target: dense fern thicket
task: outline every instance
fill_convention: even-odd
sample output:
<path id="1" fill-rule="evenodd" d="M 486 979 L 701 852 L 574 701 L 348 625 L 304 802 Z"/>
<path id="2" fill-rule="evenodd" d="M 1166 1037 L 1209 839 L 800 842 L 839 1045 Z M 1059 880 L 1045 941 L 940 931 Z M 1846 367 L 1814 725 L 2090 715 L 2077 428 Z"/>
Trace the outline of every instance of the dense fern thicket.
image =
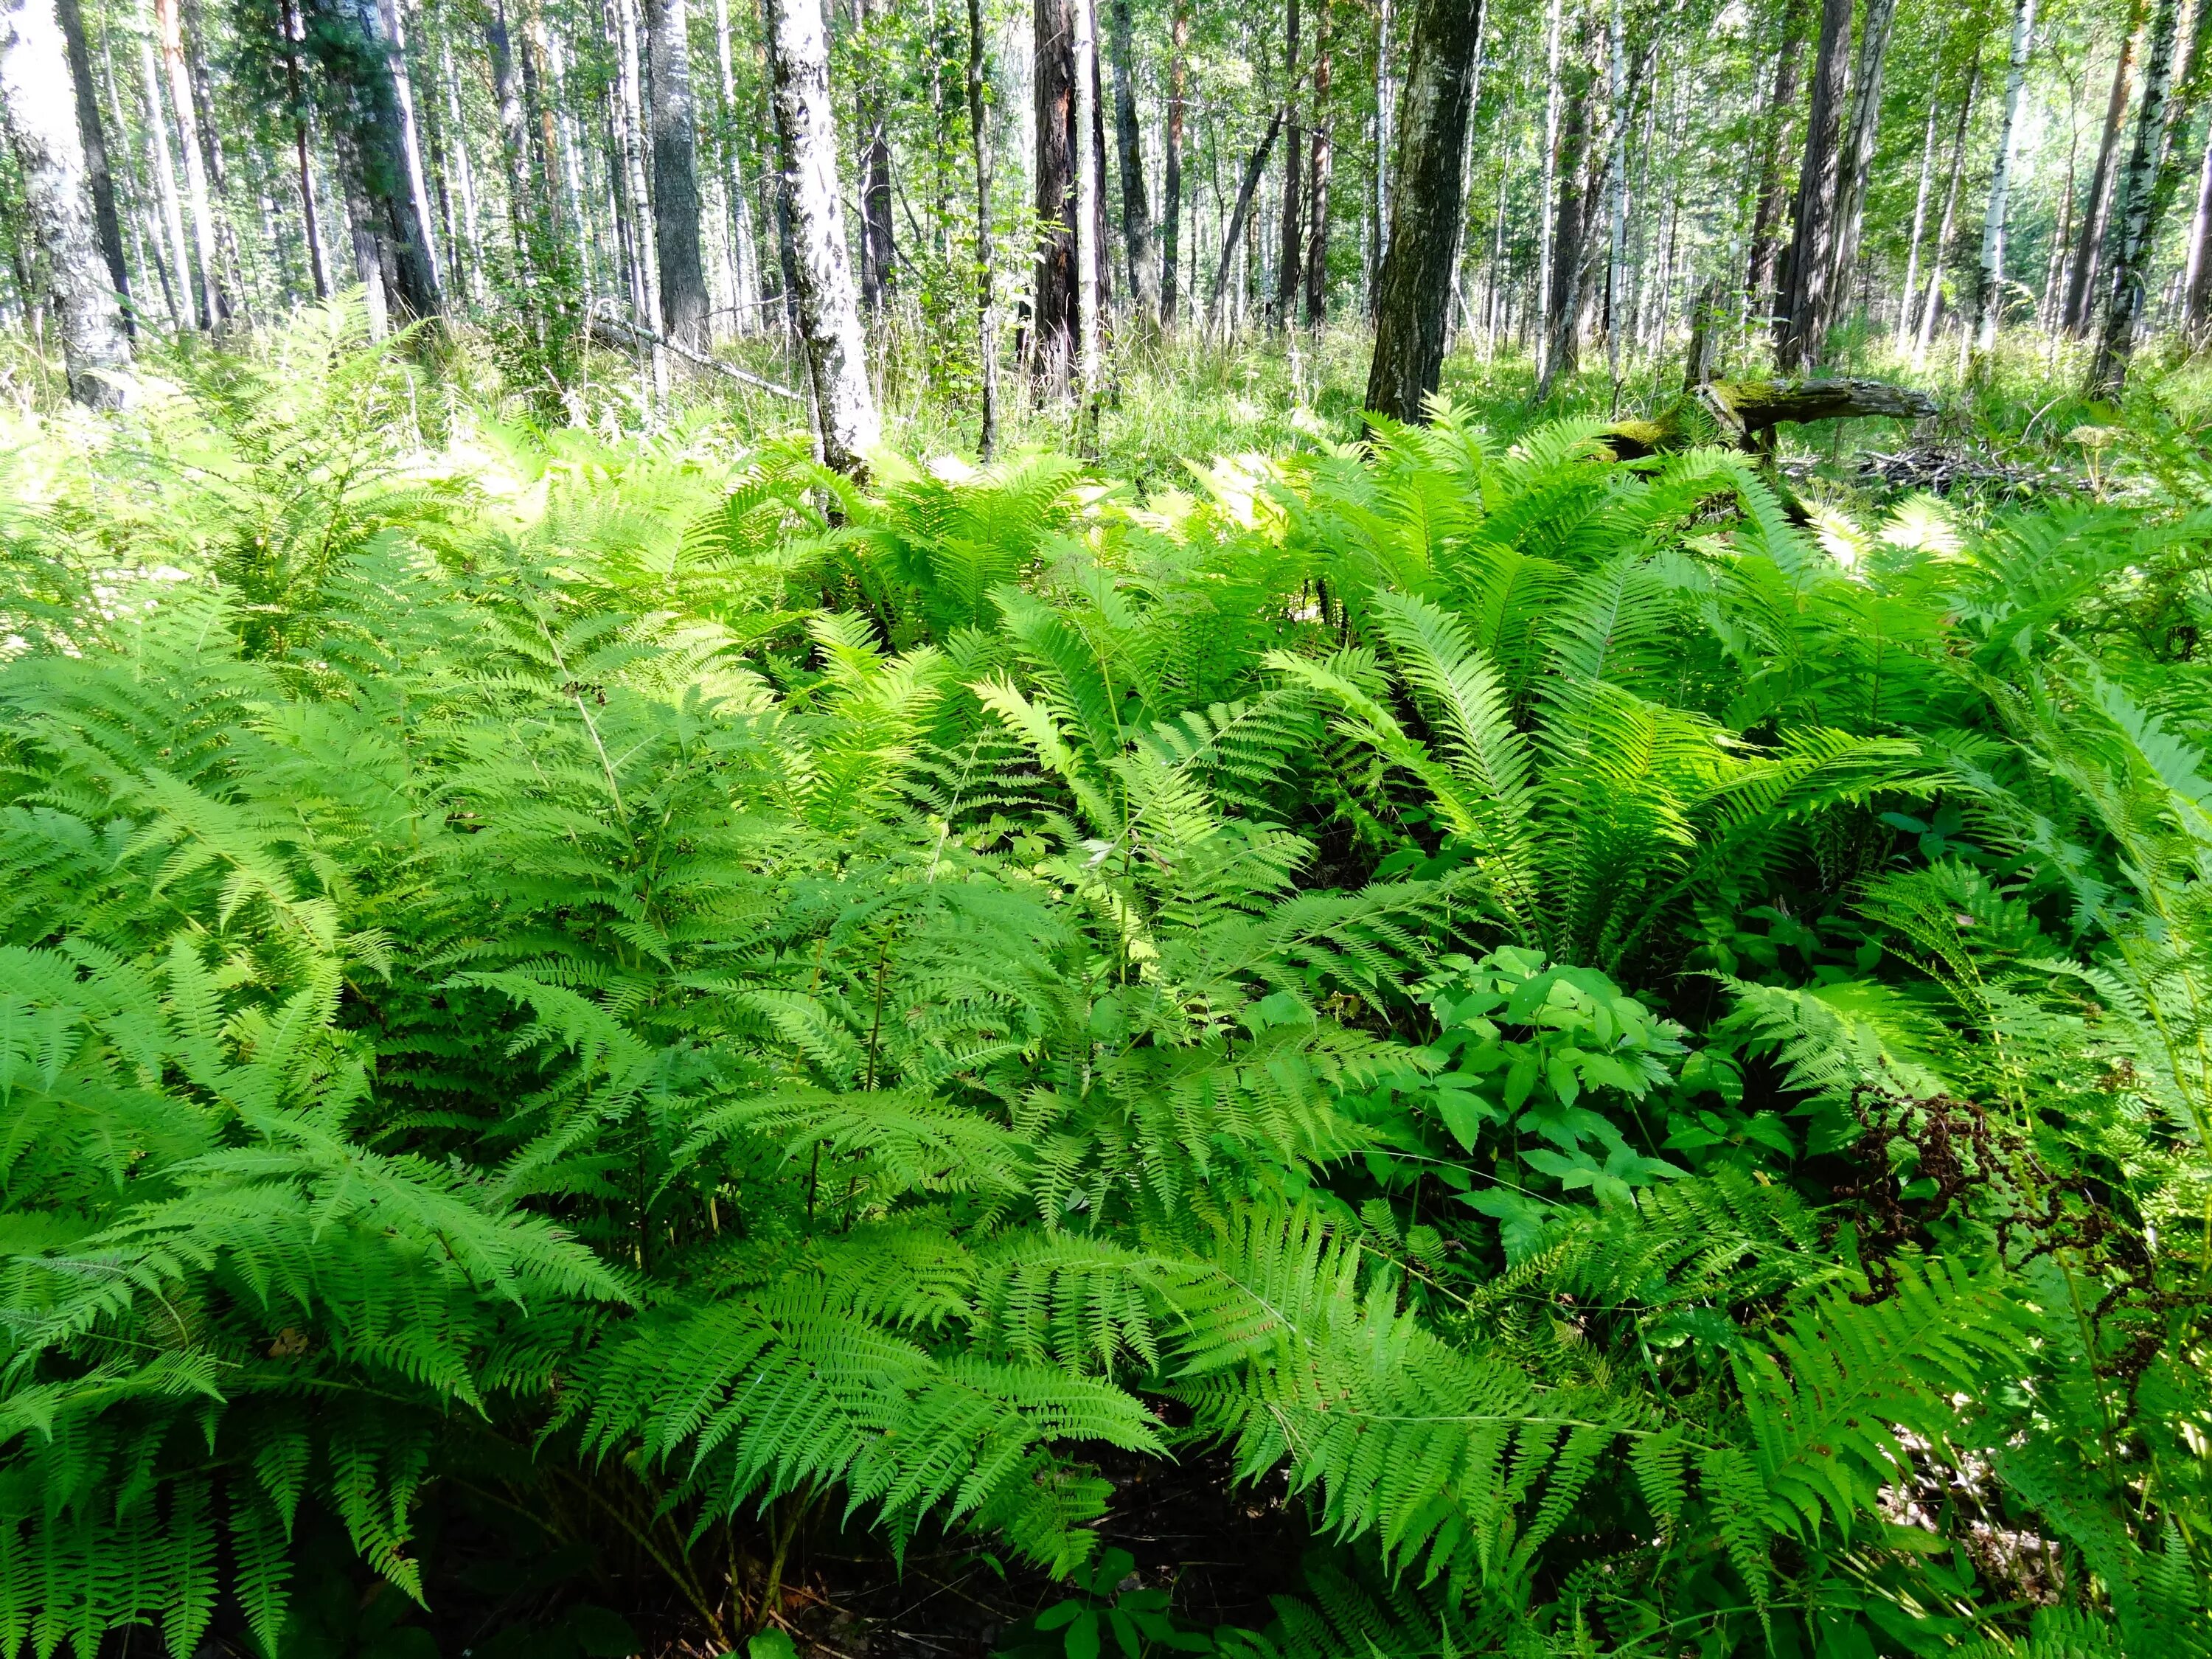
<path id="1" fill-rule="evenodd" d="M 283 373 L 225 362 L 136 426 L 23 430 L 11 452 L 0 689 L 0 1644 L 10 1652 L 415 1656 L 429 1651 L 921 1651 L 825 1604 L 922 1560 L 962 1564 L 936 1617 L 1018 1654 L 2183 1654 L 2206 1650 L 2212 997 L 2212 688 L 2197 659 L 2208 533 L 2186 453 L 2164 451 L 2128 504 L 1984 514 L 1919 497 L 1797 523 L 1738 455 L 1616 462 L 1583 422 L 1496 439 L 1455 414 L 1348 449 L 1214 464 L 1145 499 L 1042 453 L 983 470 L 884 462 L 869 492 L 707 427 L 621 447 L 438 415 L 392 361 L 337 350 Z M 1265 1540 L 1266 1589 L 1217 1624 L 1130 1517 L 1174 1483 L 1225 1483 L 1186 1559 Z"/>

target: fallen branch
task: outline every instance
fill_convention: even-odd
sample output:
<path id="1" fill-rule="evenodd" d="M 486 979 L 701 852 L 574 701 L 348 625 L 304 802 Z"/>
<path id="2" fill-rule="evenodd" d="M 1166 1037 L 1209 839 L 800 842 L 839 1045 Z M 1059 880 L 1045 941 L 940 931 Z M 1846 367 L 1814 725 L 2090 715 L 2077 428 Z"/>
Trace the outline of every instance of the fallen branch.
<path id="1" fill-rule="evenodd" d="M 739 383 L 794 402 L 805 403 L 805 396 L 781 385 L 710 357 L 628 319 L 600 312 L 596 301 L 587 312 L 589 332 L 601 343 L 619 349 L 641 344 L 660 346 L 687 362 L 726 377 Z"/>
<path id="2" fill-rule="evenodd" d="M 1715 381 L 1693 386 L 1656 416 L 1619 422 L 1602 434 L 1621 459 L 1636 459 L 1696 442 L 1709 422 L 1730 446 L 1763 454 L 1771 453 L 1772 431 L 1778 424 L 1842 418 L 1877 417 L 1917 421 L 1936 415 L 1938 407 L 1931 396 L 1917 389 L 1872 380 L 1846 378 Z"/>

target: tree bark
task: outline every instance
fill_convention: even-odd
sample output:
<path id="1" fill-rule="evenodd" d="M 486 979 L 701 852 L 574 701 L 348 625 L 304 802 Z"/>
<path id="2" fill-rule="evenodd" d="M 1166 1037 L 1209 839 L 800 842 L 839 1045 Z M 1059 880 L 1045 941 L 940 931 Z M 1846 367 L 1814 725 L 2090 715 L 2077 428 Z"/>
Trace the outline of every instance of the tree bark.
<path id="1" fill-rule="evenodd" d="M 1103 159 L 1099 145 L 1083 143 L 1077 165 L 1077 212 L 1078 360 L 1081 419 L 1087 429 L 1095 419 L 1103 379 L 1100 290 L 1103 248 Z M 1073 0 L 1076 131 L 1086 136 L 1099 127 L 1097 20 L 1095 0 Z"/>
<path id="2" fill-rule="evenodd" d="M 968 37 L 967 100 L 975 198 L 975 266 L 979 374 L 979 459 L 989 461 L 997 447 L 998 409 L 997 346 L 994 300 L 994 252 L 992 239 L 992 155 L 987 105 L 988 64 L 981 0 L 967 0 Z"/>
<path id="3" fill-rule="evenodd" d="M 1189 0 L 1171 0 L 1170 46 L 1164 144 L 1161 254 L 1160 313 L 1163 325 L 1172 329 L 1177 319 L 1182 213 L 1182 173 Z"/>
<path id="4" fill-rule="evenodd" d="M 1844 143 L 1838 226 L 1828 287 L 1832 313 L 1851 289 L 1861 240 L 1865 207 L 1874 166 L 1879 130 L 1887 49 L 1895 21 L 1898 0 L 1866 0 L 1861 24 L 1860 46 Z"/>
<path id="5" fill-rule="evenodd" d="M 1554 255 L 1553 204 L 1558 192 L 1559 155 L 1563 108 L 1562 61 L 1564 18 L 1562 0 L 1551 0 L 1547 10 L 1546 57 L 1547 67 L 1546 97 L 1540 174 L 1536 213 L 1538 220 L 1538 264 L 1535 291 L 1537 370 L 1540 379 L 1547 373 L 1551 332 L 1551 301 Z"/>
<path id="6" fill-rule="evenodd" d="M 871 63 L 862 68 L 863 84 L 855 107 L 863 129 L 860 149 L 860 298 L 869 314 L 880 315 L 887 301 L 896 257 L 890 153 L 883 99 L 876 83 L 878 71 Z M 854 0 L 855 29 L 865 37 L 872 18 L 867 0 Z"/>
<path id="7" fill-rule="evenodd" d="M 1560 375 L 1574 374 L 1579 366 L 1580 299 L 1583 261 L 1587 229 L 1583 173 L 1586 161 L 1590 88 L 1585 65 L 1575 65 L 1579 83 L 1567 100 L 1560 128 L 1553 199 L 1549 210 L 1550 285 L 1544 295 L 1544 333 L 1538 374 L 1537 399 L 1547 400 Z"/>
<path id="8" fill-rule="evenodd" d="M 1319 329 L 1326 319 L 1328 286 L 1329 192 L 1333 169 L 1333 115 L 1331 105 L 1333 12 L 1324 0 L 1312 85 L 1313 113 L 1309 162 L 1310 216 L 1304 264 L 1306 326 Z"/>
<path id="9" fill-rule="evenodd" d="M 1071 388 L 1079 307 L 1075 223 L 1076 146 L 1073 0 L 1033 0 L 1034 61 L 1032 79 L 1035 124 L 1034 204 L 1040 241 L 1030 323 L 1031 375 L 1039 395 L 1065 398 Z"/>
<path id="10" fill-rule="evenodd" d="M 647 0 L 647 20 L 651 74 L 651 127 L 654 184 L 653 231 L 659 276 L 660 323 L 669 338 L 685 349 L 704 352 L 709 343 L 709 301 L 702 248 L 700 195 L 696 155 L 696 102 L 692 82 L 685 0 Z"/>
<path id="11" fill-rule="evenodd" d="M 794 249 L 791 274 L 802 352 L 811 392 L 819 454 L 824 464 L 850 477 L 865 477 L 867 452 L 881 440 L 880 418 L 865 368 L 865 346 L 844 229 L 829 74 L 828 37 L 820 0 L 771 0 L 770 65 L 775 114 L 782 149 Z"/>
<path id="12" fill-rule="evenodd" d="M 1787 373 L 1819 361 L 1829 322 L 1841 155 L 1840 139 L 1851 36 L 1852 0 L 1824 0 L 1795 212 L 1796 222 L 1778 306 L 1777 361 Z"/>
<path id="13" fill-rule="evenodd" d="M 1981 83 L 1979 55 L 1980 43 L 1977 41 L 1954 136 L 1943 208 L 1932 254 L 1924 299 L 1921 309 L 1915 352 L 1915 364 L 1923 362 L 1934 339 L 1942 296 L 1942 282 L 1947 253 L 1951 248 L 1963 175 L 1965 154 L 1972 118 Z"/>
<path id="14" fill-rule="evenodd" d="M 1451 260 L 1463 204 L 1462 167 L 1474 66 L 1482 30 L 1483 0 L 1422 0 L 1410 41 L 1391 198 L 1389 242 L 1380 275 L 1376 341 L 1365 399 L 1366 407 L 1408 422 L 1425 420 L 1425 403 L 1438 386 L 1443 353 Z"/>
<path id="15" fill-rule="evenodd" d="M 177 0 L 152 0 L 152 18 L 171 106 L 177 124 L 197 277 L 198 325 L 204 330 L 213 330 L 228 316 L 228 307 L 221 286 L 216 246 L 204 154 L 185 54 Z"/>
<path id="16" fill-rule="evenodd" d="M 1940 77 L 1929 97 L 1914 206 L 1908 242 L 1908 254 L 1893 337 L 1893 353 L 1901 357 L 1906 350 L 1912 327 L 1915 299 L 1917 294 L 1920 259 L 1933 181 L 1941 100 Z"/>
<path id="17" fill-rule="evenodd" d="M 360 275 L 371 286 L 373 307 L 379 293 L 409 317 L 424 319 L 439 314 L 441 302 L 427 222 L 411 188 L 405 129 L 392 72 L 392 46 L 379 0 L 338 0 L 337 26 L 353 38 L 339 89 L 344 106 L 337 136 Z"/>
<path id="18" fill-rule="evenodd" d="M 1986 207 L 1978 266 L 1974 309 L 1971 335 L 1974 351 L 1988 352 L 1995 344 L 2002 298 L 2013 140 L 2022 95 L 2033 29 L 2034 0 L 2015 0 L 2004 103 Z"/>
<path id="19" fill-rule="evenodd" d="M 2212 318 L 2212 140 L 2208 140 L 2199 175 L 2198 196 L 2192 225 L 2185 295 L 2184 337 L 2192 350 L 2203 349 Z"/>
<path id="20" fill-rule="evenodd" d="M 1293 312 L 1298 292 L 1304 225 L 1301 212 L 1304 132 L 1296 113 L 1296 79 L 1299 72 L 1300 31 L 1301 21 L 1299 0 L 1285 0 L 1285 72 L 1287 118 L 1279 216 L 1276 291 L 1269 313 L 1270 326 L 1276 331 L 1287 330 L 1294 322 Z"/>
<path id="21" fill-rule="evenodd" d="M 157 56 L 150 34 L 140 33 L 139 41 L 142 95 L 148 117 L 144 124 L 160 210 L 159 233 L 173 280 L 168 297 L 173 325 L 180 331 L 191 325 L 193 313 L 191 260 L 176 181 Z"/>
<path id="22" fill-rule="evenodd" d="M 1210 332 L 1217 327 L 1232 261 L 1243 238 L 1255 194 L 1273 144 L 1285 119 L 1285 110 L 1279 105 L 1248 161 L 1235 203 L 1225 228 L 1221 253 L 1209 295 L 1206 325 Z"/>
<path id="23" fill-rule="evenodd" d="M 30 228 L 44 255 L 70 393 L 74 401 L 93 408 L 121 408 L 131 397 L 131 352 L 115 287 L 100 250 L 90 179 L 64 35 L 52 0 L 0 0 L 0 115 L 15 155 Z"/>
<path id="24" fill-rule="evenodd" d="M 2106 239 L 2118 149 L 2130 96 L 2130 76 L 2137 40 L 2148 15 L 2148 0 L 2133 0 L 2116 62 L 2103 129 L 2069 280 L 2061 326 L 2077 337 L 2086 332 L 2094 318 L 2099 262 Z"/>
<path id="25" fill-rule="evenodd" d="M 1161 288 L 1155 256 L 1151 212 L 1145 182 L 1135 94 L 1131 0 L 1111 0 L 1110 23 L 1122 233 L 1133 301 L 1140 316 L 1152 320 L 1159 317 Z"/>
<path id="26" fill-rule="evenodd" d="M 2109 297 L 2090 375 L 2092 394 L 2114 398 L 2124 390 L 2136 327 L 2144 302 L 2148 266 L 2163 204 L 2157 188 L 2168 139 L 2179 14 L 2179 0 L 2159 0 L 2147 42 L 2144 86 L 2126 167 L 2120 182 L 2114 217 L 2106 239 L 2106 258 L 2111 271 Z M 2198 7 L 2200 24 L 2212 7 Z"/>
<path id="27" fill-rule="evenodd" d="M 114 293 L 119 301 L 125 336 L 135 335 L 129 276 L 112 172 L 99 100 L 79 0 L 56 0 L 56 12 L 66 49 L 97 239 Z"/>
<path id="28" fill-rule="evenodd" d="M 1805 42 L 1806 0 L 1784 0 L 1765 145 L 1760 162 L 1747 269 L 1746 300 L 1754 315 L 1774 312 L 1779 303 L 1777 293 L 1777 260 L 1779 251 L 1779 228 L 1789 207 L 1781 162 L 1790 142 Z"/>

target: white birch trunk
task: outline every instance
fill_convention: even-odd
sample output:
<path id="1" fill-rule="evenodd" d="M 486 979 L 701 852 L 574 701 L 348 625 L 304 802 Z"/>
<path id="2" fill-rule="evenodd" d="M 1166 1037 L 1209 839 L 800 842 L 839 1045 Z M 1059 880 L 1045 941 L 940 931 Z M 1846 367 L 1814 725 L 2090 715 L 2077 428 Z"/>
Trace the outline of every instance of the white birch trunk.
<path id="1" fill-rule="evenodd" d="M 1073 46 L 1076 119 L 1077 276 L 1078 369 L 1083 419 L 1090 420 L 1102 385 L 1101 334 L 1097 301 L 1100 252 L 1097 228 L 1100 194 L 1096 151 L 1091 137 L 1097 116 L 1097 39 L 1095 0 L 1073 0 Z"/>
<path id="2" fill-rule="evenodd" d="M 175 0 L 153 0 L 152 15 L 181 150 L 198 283 L 198 326 L 211 331 L 223 319 L 226 309 L 219 283 L 216 235 L 203 153 L 182 41 L 179 12 Z"/>
<path id="3" fill-rule="evenodd" d="M 161 228 L 173 281 L 170 300 L 173 324 L 179 330 L 191 326 L 192 268 L 175 177 L 158 63 L 151 38 L 142 34 L 139 40 L 143 96 L 147 112 L 146 126 L 151 150 L 151 165 L 161 212 Z"/>
<path id="4" fill-rule="evenodd" d="M 130 349 L 113 283 L 97 240 L 86 157 L 64 35 L 52 0 L 0 0 L 0 114 L 16 158 L 27 215 L 46 259 L 70 397 L 96 409 L 122 407 L 131 397 Z"/>
<path id="5" fill-rule="evenodd" d="M 443 287 L 443 270 L 432 228 L 437 222 L 430 203 L 422 162 L 416 106 L 406 52 L 404 21 L 398 0 L 380 0 L 386 37 L 385 44 L 400 122 L 402 145 L 414 211 L 434 284 Z"/>
<path id="6" fill-rule="evenodd" d="M 818 451 L 824 464 L 854 477 L 865 475 L 867 452 L 881 441 L 881 420 L 866 372 L 865 347 L 844 223 L 829 74 L 828 38 L 820 0 L 770 0 L 770 60 L 775 116 L 782 146 L 793 228 L 795 310 L 814 404 Z"/>
<path id="7" fill-rule="evenodd" d="M 1974 350 L 1985 352 L 1994 347 L 2001 302 L 2013 140 L 2024 87 L 2034 22 L 2034 0 L 2016 0 L 2003 106 L 1982 236 L 1973 327 L 1971 333 Z"/>
<path id="8" fill-rule="evenodd" d="M 1556 178 L 1562 100 L 1561 66 L 1562 0 L 1549 0 L 1547 30 L 1547 93 L 1543 134 L 1541 191 L 1539 200 L 1539 246 L 1536 324 L 1537 372 L 1540 382 L 1547 370 L 1551 325 L 1552 271 L 1554 259 Z"/>
<path id="9" fill-rule="evenodd" d="M 1930 95 L 1908 248 L 1908 257 L 1893 342 L 1893 351 L 1902 358 L 1911 342 L 1914 301 L 1918 285 L 1919 261 L 1933 180 L 1941 94 L 1940 76 Z"/>

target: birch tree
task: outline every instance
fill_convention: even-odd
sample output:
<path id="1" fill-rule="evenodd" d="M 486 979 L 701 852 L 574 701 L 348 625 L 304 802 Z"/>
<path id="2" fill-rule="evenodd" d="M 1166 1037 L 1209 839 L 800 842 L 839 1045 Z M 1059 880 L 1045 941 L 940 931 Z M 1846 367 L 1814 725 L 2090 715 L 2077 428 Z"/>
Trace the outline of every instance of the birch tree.
<path id="1" fill-rule="evenodd" d="M 651 75 L 651 133 L 653 184 L 653 238 L 659 275 L 659 326 L 680 346 L 696 353 L 708 345 L 710 307 L 702 248 L 701 196 L 696 160 L 696 101 L 693 90 L 685 0 L 645 0 Z"/>
<path id="2" fill-rule="evenodd" d="M 865 343 L 846 236 L 829 73 L 829 40 L 820 0 L 770 0 L 769 46 L 773 107 L 782 155 L 786 195 L 792 220 L 792 291 L 801 350 L 811 395 L 819 459 L 836 470 L 858 478 L 866 475 L 867 453 L 881 441 L 881 418 L 866 374 Z"/>
<path id="3" fill-rule="evenodd" d="M 119 408 L 130 401 L 131 356 L 115 289 L 100 252 L 87 166 L 64 35 L 52 0 L 0 0 L 0 112 L 15 160 L 28 225 L 43 259 L 70 397 L 90 408 Z"/>
<path id="4" fill-rule="evenodd" d="M 2014 142 L 2032 43 L 2034 21 L 2034 0 L 2015 0 L 2004 100 L 1983 226 L 1970 336 L 1974 351 L 1985 353 L 1994 347 L 2000 313 Z"/>

